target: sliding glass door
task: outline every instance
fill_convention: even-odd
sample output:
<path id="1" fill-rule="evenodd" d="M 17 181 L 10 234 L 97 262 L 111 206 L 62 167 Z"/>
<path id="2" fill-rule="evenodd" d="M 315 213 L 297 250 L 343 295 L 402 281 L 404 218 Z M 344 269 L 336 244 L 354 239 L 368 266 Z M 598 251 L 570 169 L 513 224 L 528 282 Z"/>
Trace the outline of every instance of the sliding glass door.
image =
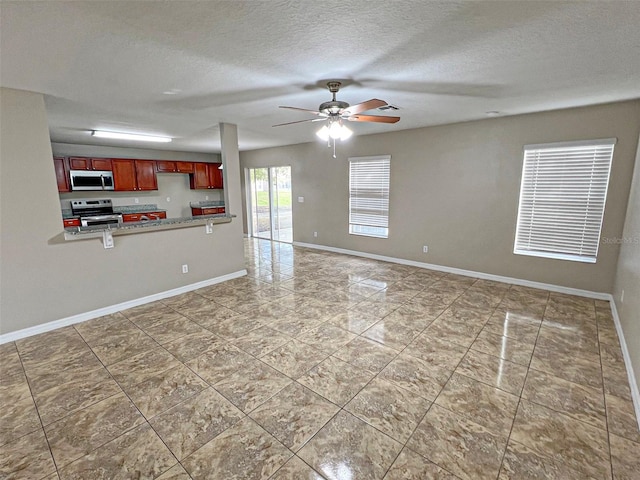
<path id="1" fill-rule="evenodd" d="M 249 215 L 251 219 L 251 236 L 289 243 L 293 241 L 291 181 L 291 166 L 255 168 L 248 168 L 249 198 Z"/>

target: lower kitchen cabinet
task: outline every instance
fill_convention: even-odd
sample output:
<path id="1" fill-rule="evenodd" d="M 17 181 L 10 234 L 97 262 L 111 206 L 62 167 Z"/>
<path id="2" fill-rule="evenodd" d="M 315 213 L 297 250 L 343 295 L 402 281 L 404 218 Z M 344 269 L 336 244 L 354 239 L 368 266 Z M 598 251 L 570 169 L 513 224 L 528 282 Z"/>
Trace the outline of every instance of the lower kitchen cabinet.
<path id="1" fill-rule="evenodd" d="M 126 214 L 122 215 L 124 223 L 131 222 L 152 221 L 162 219 L 166 219 L 166 211 L 159 211 L 155 212 L 136 213 Z"/>
<path id="2" fill-rule="evenodd" d="M 192 216 L 196 216 L 211 215 L 225 213 L 225 207 L 203 207 L 199 208 L 195 207 L 191 207 L 192 212 Z"/>
<path id="3" fill-rule="evenodd" d="M 72 218 L 68 219 L 63 219 L 63 224 L 65 228 L 72 227 L 78 227 L 82 224 L 81 223 L 79 218 Z"/>

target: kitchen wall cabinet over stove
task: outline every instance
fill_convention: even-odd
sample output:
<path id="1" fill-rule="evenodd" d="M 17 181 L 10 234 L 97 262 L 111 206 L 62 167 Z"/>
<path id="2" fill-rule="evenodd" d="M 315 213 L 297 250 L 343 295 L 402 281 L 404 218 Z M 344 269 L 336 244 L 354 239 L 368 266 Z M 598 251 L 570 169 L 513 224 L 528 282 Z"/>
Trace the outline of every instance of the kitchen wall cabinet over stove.
<path id="1" fill-rule="evenodd" d="M 78 157 L 69 157 L 69 170 L 104 170 L 108 171 L 112 170 L 112 160 L 107 158 L 100 158 Z"/>

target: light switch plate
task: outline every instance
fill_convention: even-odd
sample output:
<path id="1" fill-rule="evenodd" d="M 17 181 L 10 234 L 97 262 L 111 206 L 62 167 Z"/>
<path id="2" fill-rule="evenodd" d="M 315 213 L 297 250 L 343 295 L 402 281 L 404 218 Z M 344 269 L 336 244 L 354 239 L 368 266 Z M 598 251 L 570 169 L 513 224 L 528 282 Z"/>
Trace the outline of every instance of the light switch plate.
<path id="1" fill-rule="evenodd" d="M 298 196 L 297 201 L 298 199 L 298 203 L 304 203 L 304 196 Z"/>

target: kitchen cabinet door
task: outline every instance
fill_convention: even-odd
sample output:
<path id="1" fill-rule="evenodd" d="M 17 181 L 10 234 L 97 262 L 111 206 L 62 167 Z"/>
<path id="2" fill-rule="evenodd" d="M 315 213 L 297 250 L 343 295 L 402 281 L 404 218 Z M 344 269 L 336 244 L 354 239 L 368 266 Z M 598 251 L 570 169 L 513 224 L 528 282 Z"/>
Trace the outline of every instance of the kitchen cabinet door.
<path id="1" fill-rule="evenodd" d="M 114 189 L 117 191 L 135 191 L 137 186 L 135 161 L 131 159 L 112 159 L 112 163 L 114 179 Z"/>
<path id="2" fill-rule="evenodd" d="M 76 157 L 69 157 L 69 168 L 72 170 L 101 170 L 112 171 L 112 163 L 111 159 L 105 158 Z"/>
<path id="3" fill-rule="evenodd" d="M 208 165 L 209 169 L 209 176 L 210 188 L 217 189 L 223 189 L 223 170 L 220 170 L 219 168 L 221 164 L 216 163 Z"/>
<path id="4" fill-rule="evenodd" d="M 58 190 L 60 192 L 70 192 L 70 179 L 66 165 L 64 157 L 55 157 L 53 158 Z"/>
<path id="5" fill-rule="evenodd" d="M 123 214 L 123 223 L 131 222 L 152 221 L 162 219 L 166 219 L 166 212 L 162 211 L 158 211 L 154 212 L 135 213 L 129 214 Z"/>
<path id="6" fill-rule="evenodd" d="M 205 163 L 196 162 L 194 165 L 194 173 L 190 177 L 190 185 L 191 189 L 205 189 L 209 188 L 209 175 L 207 165 L 209 164 Z"/>
<path id="7" fill-rule="evenodd" d="M 157 190 L 157 179 L 155 169 L 155 161 L 151 160 L 135 160 L 135 165 L 137 184 L 137 190 Z"/>
<path id="8" fill-rule="evenodd" d="M 69 157 L 69 168 L 72 170 L 91 170 L 91 163 L 90 158 L 86 157 Z"/>
<path id="9" fill-rule="evenodd" d="M 177 171 L 176 166 L 176 162 L 170 161 L 156 161 L 156 168 L 157 172 L 175 172 Z"/>
<path id="10" fill-rule="evenodd" d="M 79 218 L 72 218 L 70 219 L 63 219 L 63 224 L 65 228 L 72 227 L 77 227 L 81 226 L 81 223 Z"/>
<path id="11" fill-rule="evenodd" d="M 175 162 L 176 166 L 176 171 L 180 173 L 194 173 L 194 163 L 192 162 L 185 162 L 177 161 Z"/>
<path id="12" fill-rule="evenodd" d="M 112 169 L 112 163 L 111 159 L 105 158 L 91 158 L 91 169 L 94 170 L 100 170 L 111 171 Z"/>

